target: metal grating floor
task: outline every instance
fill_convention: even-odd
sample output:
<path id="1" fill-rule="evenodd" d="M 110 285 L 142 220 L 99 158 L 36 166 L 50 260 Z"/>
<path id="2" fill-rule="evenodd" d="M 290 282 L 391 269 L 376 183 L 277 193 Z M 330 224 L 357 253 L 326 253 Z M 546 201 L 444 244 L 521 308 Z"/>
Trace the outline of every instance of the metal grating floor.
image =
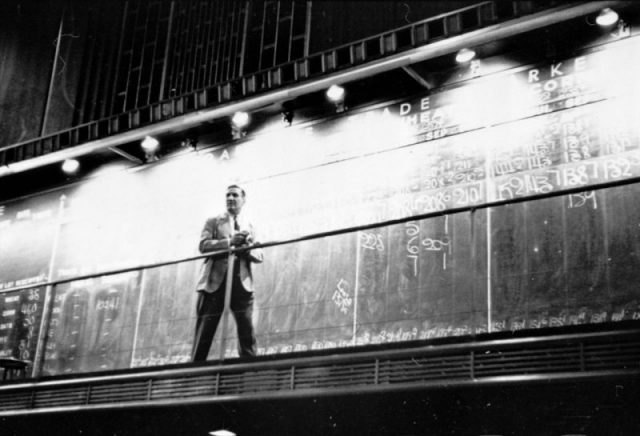
<path id="1" fill-rule="evenodd" d="M 640 329 L 632 329 L 530 338 L 504 339 L 455 344 L 421 346 L 401 349 L 358 352 L 354 351 L 326 356 L 304 357 L 236 364 L 193 366 L 144 372 L 118 372 L 110 375 L 68 379 L 62 378 L 0 386 L 0 416 L 41 412 L 118 407 L 135 407 L 194 402 L 229 401 L 270 396 L 290 396 L 371 392 L 386 390 L 421 389 L 445 386 L 497 382 L 516 382 L 526 380 L 569 379 L 575 377 L 611 377 L 640 375 Z"/>

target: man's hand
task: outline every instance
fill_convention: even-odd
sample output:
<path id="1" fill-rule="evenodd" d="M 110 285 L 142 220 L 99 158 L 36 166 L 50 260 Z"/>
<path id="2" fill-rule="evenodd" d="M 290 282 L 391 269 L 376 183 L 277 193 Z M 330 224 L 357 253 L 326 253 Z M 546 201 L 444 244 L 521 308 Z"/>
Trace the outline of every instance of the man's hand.
<path id="1" fill-rule="evenodd" d="M 233 237 L 231 238 L 230 245 L 234 247 L 242 246 L 243 245 L 247 244 L 249 239 L 251 239 L 250 235 L 248 231 L 240 231 L 236 233 L 235 233 Z"/>

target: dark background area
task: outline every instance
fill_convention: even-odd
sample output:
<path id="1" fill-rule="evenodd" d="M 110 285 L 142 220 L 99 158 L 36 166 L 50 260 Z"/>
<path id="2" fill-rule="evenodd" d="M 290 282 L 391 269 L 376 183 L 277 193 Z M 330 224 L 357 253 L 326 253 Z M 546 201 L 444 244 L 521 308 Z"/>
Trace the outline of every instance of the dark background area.
<path id="1" fill-rule="evenodd" d="M 166 407 L 67 413 L 48 413 L 26 417 L 0 418 L 0 428 L 6 436 L 25 436 L 46 434 L 55 435 L 74 435 L 89 434 L 99 436 L 151 435 L 158 436 L 205 436 L 211 431 L 225 429 L 235 432 L 239 436 L 265 436 L 305 434 L 323 436 L 362 435 L 366 434 L 404 436 L 474 436 L 478 435 L 531 436 L 588 435 L 631 436 L 640 431 L 637 415 L 640 387 L 636 381 L 621 381 L 559 382 L 521 383 L 517 386 L 496 384 L 467 388 L 446 388 L 427 391 L 418 389 L 399 392 L 334 397 L 320 394 L 303 398 L 268 398 L 230 402 Z"/>

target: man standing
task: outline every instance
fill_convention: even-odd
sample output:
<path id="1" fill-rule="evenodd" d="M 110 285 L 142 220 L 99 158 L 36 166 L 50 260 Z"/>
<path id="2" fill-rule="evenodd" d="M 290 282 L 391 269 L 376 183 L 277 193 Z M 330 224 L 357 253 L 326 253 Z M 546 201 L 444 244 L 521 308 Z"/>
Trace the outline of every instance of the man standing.
<path id="1" fill-rule="evenodd" d="M 230 259 L 228 254 L 208 257 L 202 267 L 196 289 L 198 293 L 196 330 L 192 354 L 192 361 L 206 361 L 216 330 L 224 310 L 224 305 L 227 275 Z M 239 353 L 240 357 L 256 356 L 256 341 L 252 321 L 254 299 L 251 263 L 259 263 L 263 261 L 262 248 L 235 252 L 231 261 L 233 265 L 230 301 L 230 308 L 236 321 Z M 237 185 L 230 185 L 227 189 L 226 198 L 227 212 L 207 220 L 201 234 L 199 246 L 200 253 L 247 246 L 255 242 L 255 233 L 252 225 L 240 214 L 246 199 L 245 191 Z"/>

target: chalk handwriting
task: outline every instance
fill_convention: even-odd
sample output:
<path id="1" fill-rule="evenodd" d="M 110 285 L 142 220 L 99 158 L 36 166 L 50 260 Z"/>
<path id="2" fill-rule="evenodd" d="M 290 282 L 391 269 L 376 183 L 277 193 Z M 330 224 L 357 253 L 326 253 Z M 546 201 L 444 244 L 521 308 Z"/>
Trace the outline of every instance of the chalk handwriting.
<path id="1" fill-rule="evenodd" d="M 349 283 L 343 279 L 341 279 L 336 286 L 336 289 L 332 297 L 332 300 L 336 305 L 342 313 L 347 314 L 349 310 L 353 303 L 353 300 L 347 290 L 349 285 Z"/>

